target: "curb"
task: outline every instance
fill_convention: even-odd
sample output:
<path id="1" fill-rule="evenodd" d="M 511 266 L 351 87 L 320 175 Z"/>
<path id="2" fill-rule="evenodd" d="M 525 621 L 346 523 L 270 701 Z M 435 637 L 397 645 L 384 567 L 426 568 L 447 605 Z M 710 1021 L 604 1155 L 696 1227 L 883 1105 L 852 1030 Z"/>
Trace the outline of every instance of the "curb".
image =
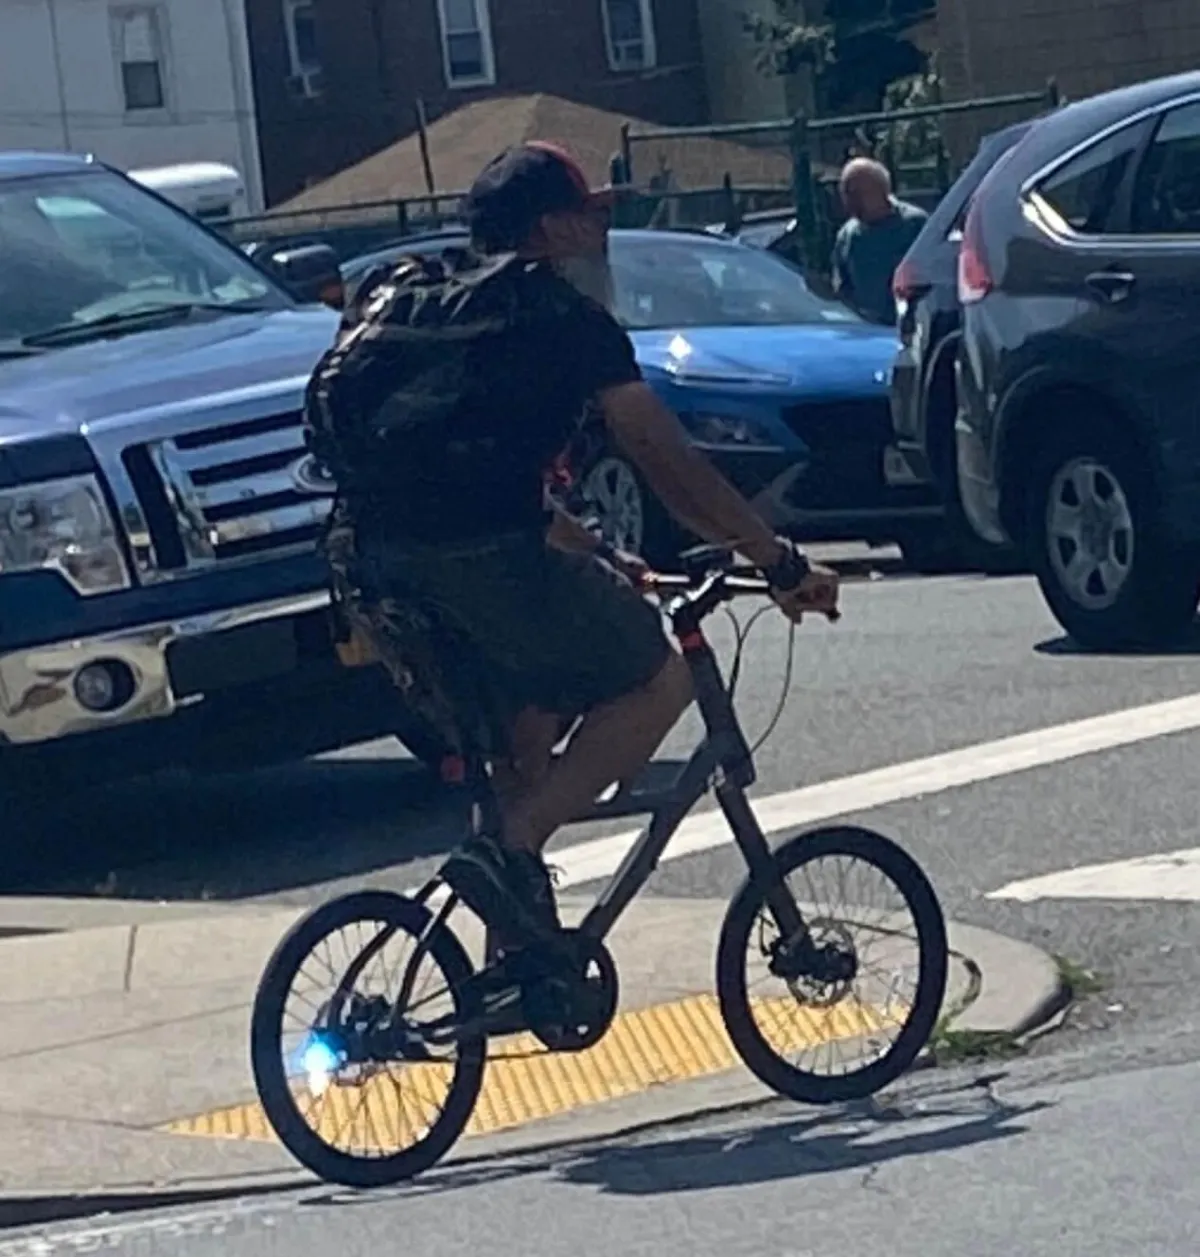
<path id="1" fill-rule="evenodd" d="M 236 1181 L 205 1187 L 188 1187 L 184 1181 L 170 1187 L 110 1189 L 39 1197 L 10 1197 L 0 1194 L 0 1244 L 21 1240 L 23 1231 L 64 1223 L 108 1220 L 124 1214 L 218 1204 L 234 1199 L 252 1199 L 276 1195 L 291 1190 L 304 1190 L 312 1187 L 312 1179 L 292 1176 L 275 1176 L 269 1181 Z"/>
<path id="2" fill-rule="evenodd" d="M 770 1103 L 790 1105 L 742 1069 L 736 1068 L 701 1078 L 676 1082 L 463 1141 L 443 1165 L 450 1174 L 470 1166 L 632 1137 L 657 1129 L 755 1111 Z M 1053 1028 L 1053 1020 L 1072 1002 L 1072 993 L 1056 962 L 1040 949 L 994 932 L 952 922 L 949 926 L 952 954 L 968 977 L 967 990 L 956 999 L 960 1007 L 946 1014 L 952 1028 L 959 1033 L 1000 1034 L 1012 1044 Z M 283 1166 L 217 1176 L 202 1172 L 154 1182 L 145 1180 L 35 1195 L 0 1192 L 0 1246 L 17 1231 L 159 1209 L 214 1206 L 226 1201 L 328 1189 L 298 1167 Z M 970 1059 L 937 1061 L 930 1054 L 909 1072 L 925 1077 L 934 1066 L 946 1070 L 970 1063 Z M 279 913 L 267 913 L 269 928 L 252 931 L 256 950 L 262 949 L 282 924 Z M 854 1106 L 838 1106 L 850 1117 L 872 1113 L 873 1099 Z M 64 942 L 26 940 L 13 946 L 64 946 Z M 81 931 L 98 955 L 95 932 Z M 116 957 L 107 957 L 106 976 Z M 154 922 L 160 929 L 176 922 Z M 989 990 L 988 974 L 996 975 Z"/>

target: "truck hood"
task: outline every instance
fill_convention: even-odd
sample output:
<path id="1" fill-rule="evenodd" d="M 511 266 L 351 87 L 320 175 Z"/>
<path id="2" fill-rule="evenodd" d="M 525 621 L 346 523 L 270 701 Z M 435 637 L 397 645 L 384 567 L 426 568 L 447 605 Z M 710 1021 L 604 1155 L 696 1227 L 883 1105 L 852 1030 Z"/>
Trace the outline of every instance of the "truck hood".
<path id="1" fill-rule="evenodd" d="M 787 326 L 761 326 L 670 329 L 632 332 L 639 365 L 651 372 L 663 372 L 679 386 L 761 388 L 799 398 L 869 396 L 886 392 L 897 343 L 895 330 L 857 321 Z"/>
<path id="2" fill-rule="evenodd" d="M 340 317 L 332 310 L 308 307 L 269 312 L 233 313 L 212 319 L 54 350 L 28 358 L 0 361 L 0 444 L 59 433 L 97 430 L 145 411 L 161 410 L 177 404 L 279 391 L 294 382 L 298 396 L 322 353 L 331 345 Z"/>

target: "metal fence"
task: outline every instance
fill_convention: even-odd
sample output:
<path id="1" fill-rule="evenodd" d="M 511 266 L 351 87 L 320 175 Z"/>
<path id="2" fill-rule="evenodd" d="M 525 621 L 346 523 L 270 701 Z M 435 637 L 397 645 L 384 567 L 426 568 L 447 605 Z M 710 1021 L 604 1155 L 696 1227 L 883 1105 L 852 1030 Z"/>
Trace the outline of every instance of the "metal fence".
<path id="1" fill-rule="evenodd" d="M 687 172 L 703 169 L 712 159 L 712 141 L 728 141 L 731 160 L 755 163 L 776 173 L 775 191 L 784 190 L 795 209 L 805 262 L 815 270 L 824 267 L 841 214 L 836 195 L 837 174 L 844 161 L 855 155 L 873 155 L 889 166 L 900 194 L 927 207 L 943 195 L 969 157 L 981 132 L 999 129 L 1033 112 L 1053 109 L 1061 102 L 1057 85 L 1052 79 L 1044 90 L 826 118 L 795 117 L 761 122 L 637 130 L 627 124 L 623 129 L 619 173 L 635 188 L 647 178 L 647 165 L 652 165 L 659 180 L 671 177 L 662 197 L 686 195 Z"/>
<path id="2" fill-rule="evenodd" d="M 270 212 L 211 224 L 235 243 L 244 246 L 264 242 L 280 248 L 317 243 L 329 244 L 343 261 L 402 238 L 455 223 L 458 219 L 458 207 L 462 193 L 446 193 L 426 198 L 344 205 L 315 210 Z"/>
<path id="3" fill-rule="evenodd" d="M 848 155 L 870 153 L 889 165 L 901 195 L 929 207 L 942 195 L 973 148 L 972 132 L 997 129 L 1034 110 L 1054 108 L 1060 99 L 1053 81 L 1042 91 L 827 118 L 794 118 L 752 123 L 636 130 L 627 124 L 622 130 L 620 152 L 614 157 L 612 175 L 619 192 L 614 221 L 623 227 L 677 227 L 738 224 L 748 216 L 770 210 L 792 210 L 797 220 L 795 259 L 816 275 L 824 270 L 841 213 L 836 194 L 837 171 Z M 278 211 L 211 224 L 238 245 L 267 244 L 276 247 L 321 243 L 331 246 L 342 261 L 410 236 L 457 223 L 461 191 L 429 196 L 298 211 Z M 956 121 L 970 117 L 975 125 L 955 128 Z"/>
<path id="4" fill-rule="evenodd" d="M 404 238 L 456 224 L 462 193 L 454 192 L 427 198 L 337 206 L 319 210 L 277 212 L 222 221 L 210 224 L 240 247 L 263 243 L 279 248 L 318 243 L 329 244 L 343 261 Z M 756 212 L 789 206 L 793 196 L 788 184 L 736 186 L 728 178 L 715 186 L 669 190 L 622 186 L 614 214 L 615 225 L 626 227 L 680 227 L 718 224 Z"/>

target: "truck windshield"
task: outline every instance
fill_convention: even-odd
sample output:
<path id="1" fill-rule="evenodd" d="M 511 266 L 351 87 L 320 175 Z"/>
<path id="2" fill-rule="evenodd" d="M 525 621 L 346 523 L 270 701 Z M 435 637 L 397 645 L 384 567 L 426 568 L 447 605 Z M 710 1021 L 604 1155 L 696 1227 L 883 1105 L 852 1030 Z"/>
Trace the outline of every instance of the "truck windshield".
<path id="1" fill-rule="evenodd" d="M 0 346 L 16 344 L 54 328 L 75 327 L 85 336 L 88 325 L 110 328 L 124 322 L 124 316 L 177 305 L 219 314 L 226 309 L 278 309 L 291 304 L 290 298 L 237 251 L 214 239 L 189 219 L 114 172 L 93 168 L 85 172 L 0 181 Z"/>

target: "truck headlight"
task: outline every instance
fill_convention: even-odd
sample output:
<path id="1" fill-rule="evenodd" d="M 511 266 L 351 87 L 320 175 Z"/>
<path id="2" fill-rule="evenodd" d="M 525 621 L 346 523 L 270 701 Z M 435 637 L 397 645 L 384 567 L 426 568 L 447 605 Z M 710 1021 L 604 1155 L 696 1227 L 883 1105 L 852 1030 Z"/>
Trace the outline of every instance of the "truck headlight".
<path id="1" fill-rule="evenodd" d="M 81 475 L 13 489 L 0 490 L 0 574 L 45 570 L 58 571 L 80 594 L 91 595 L 127 588 L 131 585 L 130 574 L 118 540 L 116 526 L 99 483 L 93 475 Z"/>

